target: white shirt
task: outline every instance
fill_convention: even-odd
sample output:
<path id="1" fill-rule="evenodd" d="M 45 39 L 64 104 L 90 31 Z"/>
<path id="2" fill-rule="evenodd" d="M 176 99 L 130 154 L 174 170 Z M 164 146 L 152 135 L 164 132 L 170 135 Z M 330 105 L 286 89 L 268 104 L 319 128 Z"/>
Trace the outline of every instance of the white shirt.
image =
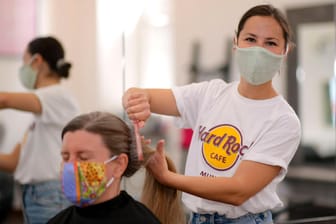
<path id="1" fill-rule="evenodd" d="M 185 175 L 190 176 L 232 177 L 242 160 L 249 160 L 281 167 L 281 171 L 277 177 L 263 189 L 240 206 L 235 206 L 228 204 L 204 199 L 187 193 L 183 193 L 183 201 L 190 210 L 197 213 L 218 213 L 229 218 L 236 218 L 249 212 L 257 213 L 283 205 L 276 192 L 277 184 L 284 178 L 289 163 L 297 150 L 301 134 L 300 123 L 295 113 L 286 101 L 280 96 L 264 100 L 254 100 L 243 97 L 238 92 L 238 82 L 228 84 L 221 80 L 216 80 L 172 88 L 181 117 L 178 121 L 180 127 L 192 128 L 194 132 L 186 163 Z"/>
<path id="2" fill-rule="evenodd" d="M 59 180 L 60 166 L 62 158 L 60 154 L 61 150 L 61 132 L 66 123 L 79 114 L 79 108 L 77 102 L 74 98 L 65 88 L 60 85 L 54 85 L 38 89 L 35 92 L 41 103 L 42 107 L 42 113 L 39 115 L 35 115 L 34 121 L 27 132 L 26 139 L 22 144 L 19 162 L 15 172 L 14 177 L 19 183 L 24 184 L 33 183 L 50 180 Z"/>

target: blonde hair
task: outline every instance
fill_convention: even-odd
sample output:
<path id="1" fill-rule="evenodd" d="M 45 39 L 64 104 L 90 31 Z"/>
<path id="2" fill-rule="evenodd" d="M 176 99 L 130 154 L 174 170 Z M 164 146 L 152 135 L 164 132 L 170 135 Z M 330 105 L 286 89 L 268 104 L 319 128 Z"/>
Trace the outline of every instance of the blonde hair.
<path id="1" fill-rule="evenodd" d="M 155 215 L 156 215 L 163 224 L 175 224 L 186 223 L 186 219 L 185 215 L 181 201 L 181 192 L 174 188 L 168 187 L 159 183 L 147 169 L 145 178 L 141 200 L 148 208 L 152 210 Z M 154 152 L 149 146 L 143 144 L 144 161 L 147 161 Z M 168 169 L 173 172 L 176 172 L 176 168 L 173 162 L 170 158 L 166 156 L 166 160 L 168 165 Z"/>
<path id="2" fill-rule="evenodd" d="M 107 148 L 111 151 L 111 155 L 118 155 L 124 152 L 128 157 L 128 165 L 123 175 L 127 177 L 131 176 L 142 167 L 144 167 L 150 157 L 155 151 L 143 142 L 142 146 L 144 157 L 144 161 L 139 161 L 136 150 L 135 137 L 134 131 L 121 119 L 115 115 L 107 112 L 93 112 L 80 115 L 71 120 L 62 130 L 62 139 L 65 133 L 79 130 L 83 130 L 100 135 Z M 178 190 L 162 185 L 146 170 L 146 172 L 142 194 L 141 198 L 141 202 L 147 206 L 157 217 L 163 224 L 176 224 L 185 223 L 185 216 L 182 204 L 181 203 L 181 194 Z M 175 164 L 166 156 L 169 170 L 176 172 Z"/>

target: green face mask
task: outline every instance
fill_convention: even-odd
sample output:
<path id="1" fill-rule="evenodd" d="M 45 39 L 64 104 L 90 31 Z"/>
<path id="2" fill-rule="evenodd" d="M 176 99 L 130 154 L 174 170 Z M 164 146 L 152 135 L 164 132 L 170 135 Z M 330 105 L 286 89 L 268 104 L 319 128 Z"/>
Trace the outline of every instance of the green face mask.
<path id="1" fill-rule="evenodd" d="M 30 64 L 26 64 L 22 65 L 19 71 L 19 78 L 21 82 L 22 85 L 26 88 L 31 90 L 34 89 L 37 78 L 37 71 L 34 71 L 31 66 L 31 64 L 34 58 L 34 55 L 29 63 Z"/>
<path id="2" fill-rule="evenodd" d="M 280 69 L 280 68 L 284 55 L 278 55 L 271 52 L 261 47 L 254 47 L 242 48 L 236 47 L 236 57 L 240 73 L 243 78 L 249 83 L 253 85 L 259 85 L 267 82 L 271 80 Z"/>

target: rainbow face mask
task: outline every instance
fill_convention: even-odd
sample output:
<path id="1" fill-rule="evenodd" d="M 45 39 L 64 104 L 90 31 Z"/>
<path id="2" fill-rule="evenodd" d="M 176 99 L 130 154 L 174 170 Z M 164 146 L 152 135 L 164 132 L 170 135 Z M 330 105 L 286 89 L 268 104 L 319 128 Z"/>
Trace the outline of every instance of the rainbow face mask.
<path id="1" fill-rule="evenodd" d="M 83 207 L 91 204 L 105 192 L 107 188 L 111 185 L 113 181 L 113 176 L 108 182 L 106 175 L 106 164 L 116 159 L 119 156 L 114 156 L 108 160 L 103 163 L 93 162 L 77 162 L 79 161 L 71 162 L 64 162 L 61 171 L 61 176 L 62 188 L 65 195 L 68 200 L 79 207 Z"/>

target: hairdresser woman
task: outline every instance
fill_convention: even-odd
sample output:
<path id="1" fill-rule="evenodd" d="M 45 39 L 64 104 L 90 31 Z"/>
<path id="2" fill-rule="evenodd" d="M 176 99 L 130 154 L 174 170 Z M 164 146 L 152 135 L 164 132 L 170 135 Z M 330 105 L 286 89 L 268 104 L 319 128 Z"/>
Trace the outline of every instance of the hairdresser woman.
<path id="1" fill-rule="evenodd" d="M 22 200 L 25 223 L 32 224 L 44 224 L 62 209 L 70 205 L 64 196 L 59 181 L 59 170 L 61 159 L 60 153 L 61 145 L 60 133 L 65 124 L 72 118 L 79 113 L 79 110 L 77 102 L 70 92 L 61 85 L 61 79 L 68 78 L 71 65 L 65 59 L 65 54 L 61 43 L 53 37 L 39 37 L 34 39 L 28 44 L 23 56 L 23 64 L 19 72 L 19 78 L 23 86 L 31 91 L 25 92 L 0 92 L 0 109 L 15 109 L 20 111 L 29 112 L 34 115 L 34 119 L 23 140 L 17 144 L 10 154 L 0 154 L 0 170 L 10 172 L 14 172 L 14 178 L 22 187 Z"/>
<path id="2" fill-rule="evenodd" d="M 273 222 L 271 210 L 283 205 L 276 192 L 276 188 L 286 175 L 288 166 L 296 151 L 299 143 L 301 134 L 300 123 L 295 113 L 289 105 L 273 86 L 272 79 L 278 71 L 292 45 L 290 29 L 284 16 L 275 8 L 270 5 L 258 5 L 248 10 L 242 17 L 239 23 L 234 41 L 234 52 L 240 72 L 240 80 L 230 83 L 218 79 L 169 89 L 148 89 L 132 88 L 126 91 L 123 97 L 123 104 L 130 119 L 145 122 L 149 117 L 153 113 L 175 116 L 179 118 L 180 126 L 184 128 L 192 128 L 194 132 L 186 163 L 185 175 L 169 172 L 164 158 L 164 148 L 158 148 L 149 165 L 157 180 L 163 184 L 184 191 L 183 202 L 192 211 L 190 223 L 194 224 L 198 223 L 211 224 L 231 223 L 240 224 L 253 223 L 268 224 Z"/>

